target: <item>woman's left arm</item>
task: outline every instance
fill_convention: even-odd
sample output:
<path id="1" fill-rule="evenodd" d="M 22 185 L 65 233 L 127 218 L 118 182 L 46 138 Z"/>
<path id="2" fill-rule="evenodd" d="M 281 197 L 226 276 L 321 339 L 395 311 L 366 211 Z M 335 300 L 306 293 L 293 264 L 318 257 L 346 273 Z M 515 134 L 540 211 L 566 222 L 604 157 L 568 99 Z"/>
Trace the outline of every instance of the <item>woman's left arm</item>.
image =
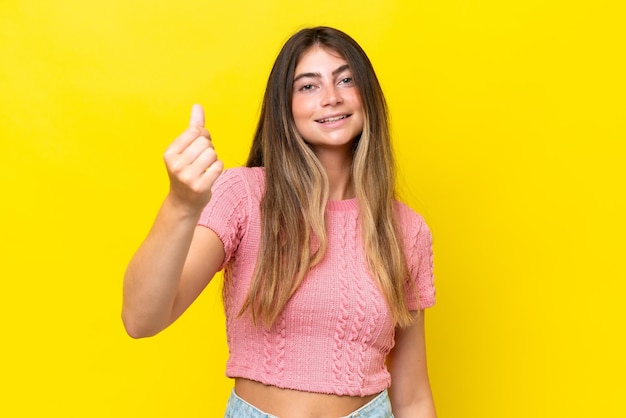
<path id="1" fill-rule="evenodd" d="M 392 381 L 390 390 L 389 390 L 393 413 L 396 418 L 436 418 L 436 413 L 429 381 L 427 368 L 424 325 L 424 310 L 419 313 L 415 312 L 416 318 L 411 326 L 404 328 L 397 327 L 395 337 L 395 345 L 388 357 L 388 368 L 390 372 Z"/>

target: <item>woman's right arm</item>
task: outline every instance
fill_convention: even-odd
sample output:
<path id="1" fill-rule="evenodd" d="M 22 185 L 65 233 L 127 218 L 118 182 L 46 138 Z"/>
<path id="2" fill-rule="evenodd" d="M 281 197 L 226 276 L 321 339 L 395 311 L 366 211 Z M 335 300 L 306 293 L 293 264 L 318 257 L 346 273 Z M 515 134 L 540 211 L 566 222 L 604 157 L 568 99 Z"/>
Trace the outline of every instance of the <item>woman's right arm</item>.
<path id="1" fill-rule="evenodd" d="M 201 213 L 211 197 L 211 187 L 223 170 L 223 163 L 217 159 L 208 131 L 204 127 L 203 109 L 196 104 L 192 109 L 190 125 L 168 148 L 164 157 L 170 181 L 170 190 L 162 205 L 149 233 L 129 263 L 124 279 L 122 317 L 126 330 L 130 336 L 137 338 L 155 335 L 168 326 L 193 302 L 217 271 L 224 258 L 223 244 L 214 232 L 207 228 L 196 226 Z"/>

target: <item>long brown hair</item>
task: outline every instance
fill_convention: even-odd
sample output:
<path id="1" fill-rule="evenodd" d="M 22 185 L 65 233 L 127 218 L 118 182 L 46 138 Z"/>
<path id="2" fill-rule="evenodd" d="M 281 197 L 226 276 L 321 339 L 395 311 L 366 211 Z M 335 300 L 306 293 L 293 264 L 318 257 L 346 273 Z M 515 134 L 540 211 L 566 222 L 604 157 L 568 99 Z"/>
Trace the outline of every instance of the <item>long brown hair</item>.
<path id="1" fill-rule="evenodd" d="M 312 150 L 297 131 L 292 113 L 293 82 L 295 69 L 301 56 L 311 47 L 319 46 L 338 54 L 347 61 L 356 87 L 360 95 L 364 112 L 364 125 L 362 133 L 355 141 L 353 150 L 352 177 L 359 206 L 363 241 L 369 270 L 381 289 L 395 321 L 403 327 L 412 321 L 404 297 L 405 285 L 408 279 L 408 269 L 401 243 L 401 235 L 394 209 L 395 191 L 395 169 L 390 139 L 386 101 L 370 60 L 357 42 L 341 31 L 326 26 L 300 30 L 286 42 L 276 60 L 269 77 L 258 124 L 248 159 L 247 167 L 265 167 L 265 193 L 261 203 L 262 234 L 258 258 L 249 291 L 240 313 L 250 310 L 254 321 L 260 318 L 267 325 L 273 324 L 293 293 L 297 290 L 308 270 L 323 259 L 327 244 L 325 221 L 325 209 L 328 199 L 328 180 L 324 169 Z"/>

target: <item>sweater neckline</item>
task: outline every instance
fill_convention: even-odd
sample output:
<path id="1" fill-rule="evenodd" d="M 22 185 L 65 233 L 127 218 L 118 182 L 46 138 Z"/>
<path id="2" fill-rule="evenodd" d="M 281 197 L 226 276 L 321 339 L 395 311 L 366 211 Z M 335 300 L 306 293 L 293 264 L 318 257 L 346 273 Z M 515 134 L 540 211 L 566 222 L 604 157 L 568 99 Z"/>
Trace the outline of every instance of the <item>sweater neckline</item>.
<path id="1" fill-rule="evenodd" d="M 328 200 L 326 208 L 328 211 L 353 211 L 358 209 L 358 202 L 356 198 L 341 200 Z"/>

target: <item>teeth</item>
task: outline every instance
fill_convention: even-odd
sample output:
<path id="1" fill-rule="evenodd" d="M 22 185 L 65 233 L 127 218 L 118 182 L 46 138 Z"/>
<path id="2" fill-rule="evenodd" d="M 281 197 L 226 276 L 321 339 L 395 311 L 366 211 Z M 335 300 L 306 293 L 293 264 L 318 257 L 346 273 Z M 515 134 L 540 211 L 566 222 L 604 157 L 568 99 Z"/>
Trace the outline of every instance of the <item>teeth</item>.
<path id="1" fill-rule="evenodd" d="M 337 121 L 342 119 L 346 118 L 345 114 L 344 116 L 340 116 L 324 119 L 323 119 L 318 122 L 322 123 L 325 123 Z"/>

